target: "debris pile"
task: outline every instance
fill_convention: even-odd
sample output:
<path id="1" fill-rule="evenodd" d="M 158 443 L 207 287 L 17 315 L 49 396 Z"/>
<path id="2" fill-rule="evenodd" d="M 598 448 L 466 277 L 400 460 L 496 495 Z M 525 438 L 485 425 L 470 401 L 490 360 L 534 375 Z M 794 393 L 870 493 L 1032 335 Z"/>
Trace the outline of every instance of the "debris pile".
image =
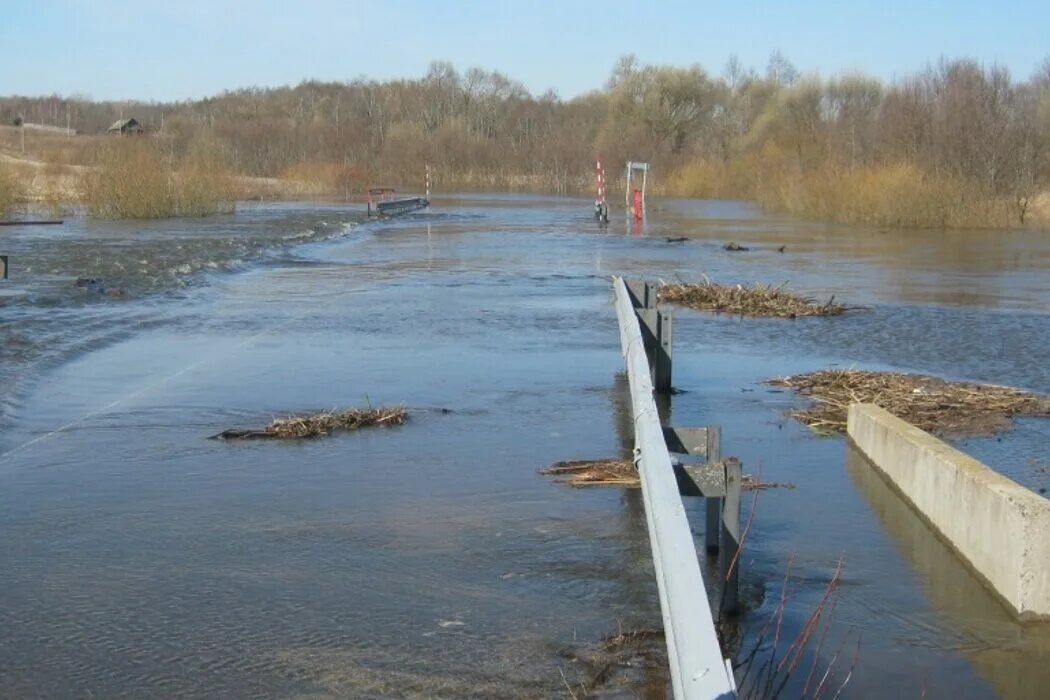
<path id="1" fill-rule="evenodd" d="M 792 318 L 803 316 L 839 316 L 850 308 L 834 302 L 834 295 L 825 303 L 820 303 L 811 298 L 794 293 L 786 289 L 786 283 L 778 286 L 757 283 L 750 285 L 722 285 L 706 279 L 699 283 L 675 283 L 662 285 L 658 292 L 661 300 L 686 306 L 696 309 L 746 316 Z"/>
<path id="2" fill-rule="evenodd" d="M 627 459 L 603 459 L 601 460 L 579 460 L 558 462 L 540 471 L 541 474 L 558 476 L 558 483 L 565 483 L 575 487 L 594 486 L 621 486 L 635 489 L 641 485 L 634 463 Z"/>
<path id="3" fill-rule="evenodd" d="M 1050 417 L 1050 397 L 1004 386 L 950 381 L 925 375 L 846 369 L 830 369 L 768 380 L 768 384 L 790 388 L 816 402 L 811 407 L 790 411 L 790 415 L 818 432 L 835 433 L 845 432 L 848 408 L 851 403 L 873 403 L 927 432 L 943 436 L 963 436 L 990 435 L 1012 429 L 1013 416 Z"/>
<path id="4" fill-rule="evenodd" d="M 299 439 L 327 435 L 337 430 L 355 430 L 364 427 L 402 425 L 407 419 L 407 410 L 402 406 L 396 407 L 371 407 L 364 409 L 349 409 L 291 416 L 274 420 L 263 429 L 251 430 L 230 429 L 213 436 L 216 439 Z"/>

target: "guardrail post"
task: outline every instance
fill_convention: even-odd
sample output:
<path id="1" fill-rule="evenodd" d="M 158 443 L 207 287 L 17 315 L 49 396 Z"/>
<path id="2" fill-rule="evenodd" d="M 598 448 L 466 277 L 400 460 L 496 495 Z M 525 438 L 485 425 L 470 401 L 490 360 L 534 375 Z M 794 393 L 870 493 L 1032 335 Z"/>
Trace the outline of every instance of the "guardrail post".
<path id="1" fill-rule="evenodd" d="M 735 615 L 739 610 L 738 585 L 740 562 L 736 560 L 740 545 L 740 522 L 742 475 L 742 466 L 738 460 L 731 458 L 724 460 L 726 487 L 726 495 L 721 520 L 721 548 L 719 554 L 719 570 L 721 575 L 723 588 L 722 605 L 722 612 Z"/>
<path id="2" fill-rule="evenodd" d="M 720 522 L 724 500 L 720 497 L 707 497 L 705 501 L 706 513 L 705 536 L 705 543 L 707 554 L 715 554 L 719 552 L 720 535 L 721 527 Z M 710 464 L 721 459 L 720 450 L 720 426 L 713 426 L 708 429 L 707 438 L 707 460 Z"/>
<path id="3" fill-rule="evenodd" d="M 657 310 L 656 315 L 657 335 L 653 361 L 653 376 L 654 390 L 659 393 L 670 394 L 672 390 L 672 319 L 670 311 Z"/>
<path id="4" fill-rule="evenodd" d="M 656 291 L 654 285 L 643 281 L 635 280 L 623 280 L 631 298 L 632 306 L 636 309 L 655 309 L 657 304 Z"/>
<path id="5" fill-rule="evenodd" d="M 642 336 L 654 389 L 657 394 L 670 394 L 672 390 L 672 319 L 670 311 L 657 309 L 658 291 L 657 285 L 637 280 L 624 280 L 625 284 L 642 331 Z"/>

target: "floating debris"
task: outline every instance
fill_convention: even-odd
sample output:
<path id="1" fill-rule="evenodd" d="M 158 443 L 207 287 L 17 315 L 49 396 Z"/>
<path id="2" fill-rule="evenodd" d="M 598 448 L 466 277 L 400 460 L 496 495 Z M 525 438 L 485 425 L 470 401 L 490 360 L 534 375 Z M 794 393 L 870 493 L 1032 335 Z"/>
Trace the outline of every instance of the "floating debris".
<path id="1" fill-rule="evenodd" d="M 402 425 L 407 419 L 407 411 L 403 406 L 360 409 L 348 409 L 337 411 L 291 416 L 274 420 L 262 430 L 243 430 L 233 429 L 227 430 L 210 437 L 214 439 L 297 439 L 315 437 L 325 435 L 337 430 L 355 430 L 364 427 Z"/>
<path id="2" fill-rule="evenodd" d="M 796 318 L 802 316 L 835 316 L 844 314 L 850 307 L 834 302 L 834 295 L 825 303 L 819 303 L 812 299 L 786 290 L 786 283 L 779 286 L 756 283 L 748 286 L 718 284 L 706 279 L 699 283 L 682 283 L 662 284 L 658 293 L 661 300 L 686 306 L 696 309 L 746 316 L 788 318 Z"/>
<path id="3" fill-rule="evenodd" d="M 745 474 L 742 478 L 741 489 L 745 491 L 765 490 L 777 488 L 782 488 L 792 490 L 797 488 L 796 484 L 788 482 L 767 482 L 763 481 L 759 478 L 752 475 Z"/>
<path id="4" fill-rule="evenodd" d="M 680 243 L 688 241 L 687 237 L 682 236 L 680 237 L 668 237 L 664 240 L 669 243 Z"/>
<path id="5" fill-rule="evenodd" d="M 576 487 L 603 486 L 617 486 L 625 488 L 640 488 L 640 478 L 633 462 L 627 459 L 603 459 L 599 460 L 579 460 L 558 462 L 545 469 L 539 470 L 541 474 L 558 476 L 556 481 Z M 795 489 L 795 483 L 765 482 L 751 475 L 744 475 L 741 484 L 742 490 L 764 490 L 774 488 Z"/>
<path id="6" fill-rule="evenodd" d="M 558 476 L 557 481 L 576 487 L 595 486 L 620 486 L 634 489 L 641 485 L 634 463 L 627 459 L 602 459 L 600 460 L 582 460 L 558 462 L 540 471 L 541 474 Z"/>
<path id="7" fill-rule="evenodd" d="M 787 387 L 817 402 L 809 408 L 790 411 L 789 415 L 818 432 L 829 433 L 845 433 L 848 407 L 852 403 L 874 403 L 925 431 L 944 436 L 990 435 L 1012 429 L 1013 416 L 1050 417 L 1050 397 L 1004 386 L 963 382 L 952 382 L 926 375 L 856 370 L 831 369 L 767 380 L 766 384 Z"/>

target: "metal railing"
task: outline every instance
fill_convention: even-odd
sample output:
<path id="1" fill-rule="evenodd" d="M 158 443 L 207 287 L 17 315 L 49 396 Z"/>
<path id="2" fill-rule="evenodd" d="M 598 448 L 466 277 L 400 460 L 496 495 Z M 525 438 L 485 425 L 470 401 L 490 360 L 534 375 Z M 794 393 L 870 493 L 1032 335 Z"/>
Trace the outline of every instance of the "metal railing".
<path id="1" fill-rule="evenodd" d="M 730 662 L 722 656 L 691 532 L 654 398 L 650 365 L 637 316 L 624 280 L 617 277 L 614 281 L 615 303 L 630 389 L 635 438 L 635 460 L 639 473 L 658 588 L 673 689 L 676 699 L 736 698 L 736 691 Z"/>

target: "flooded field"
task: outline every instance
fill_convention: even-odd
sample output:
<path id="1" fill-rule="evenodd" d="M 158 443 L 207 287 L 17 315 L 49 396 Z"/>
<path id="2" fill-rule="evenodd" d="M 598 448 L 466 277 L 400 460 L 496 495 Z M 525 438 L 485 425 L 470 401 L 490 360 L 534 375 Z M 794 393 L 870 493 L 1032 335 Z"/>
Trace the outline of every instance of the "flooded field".
<path id="1" fill-rule="evenodd" d="M 776 664 L 820 600 L 841 556 L 845 565 L 825 643 L 805 659 L 780 696 L 796 697 L 831 665 L 828 697 L 850 677 L 841 697 L 1040 698 L 1050 686 L 1050 626 L 1019 625 L 841 438 L 820 438 L 783 416 L 798 400 L 761 380 L 831 366 L 907 370 L 1050 392 L 1050 237 L 1029 232 L 907 232 L 853 229 L 767 217 L 743 202 L 656 201 L 646 223 L 597 226 L 584 199 L 492 195 L 437 199 L 432 211 L 387 222 L 363 222 L 361 208 L 302 204 L 246 205 L 236 215 L 189 221 L 114 223 L 75 220 L 60 228 L 14 228 L 0 234 L 0 251 L 11 256 L 11 276 L 0 291 L 0 697 L 583 697 L 664 697 L 667 672 L 646 654 L 607 668 L 589 660 L 610 634 L 659 626 L 660 615 L 639 493 L 617 489 L 572 490 L 536 473 L 557 460 L 620 457 L 631 441 L 609 276 L 775 283 L 866 308 L 838 318 L 742 319 L 676 310 L 673 423 L 723 426 L 723 452 L 742 458 L 745 472 L 797 487 L 760 492 L 741 567 L 745 615 L 727 630 L 746 657 L 787 593 Z M 206 439 L 225 428 L 252 428 L 289 412 L 369 404 L 406 404 L 408 424 L 300 442 L 225 442 Z M 958 445 L 1033 490 L 1050 488 L 1050 422 L 1031 419 L 1001 437 L 963 440 Z M 759 676 L 774 644 L 766 635 L 745 684 L 759 697 L 770 696 Z M 694 528 L 703 533 L 702 503 L 689 503 Z M 722 250 L 729 240 L 750 247 L 747 253 Z"/>

